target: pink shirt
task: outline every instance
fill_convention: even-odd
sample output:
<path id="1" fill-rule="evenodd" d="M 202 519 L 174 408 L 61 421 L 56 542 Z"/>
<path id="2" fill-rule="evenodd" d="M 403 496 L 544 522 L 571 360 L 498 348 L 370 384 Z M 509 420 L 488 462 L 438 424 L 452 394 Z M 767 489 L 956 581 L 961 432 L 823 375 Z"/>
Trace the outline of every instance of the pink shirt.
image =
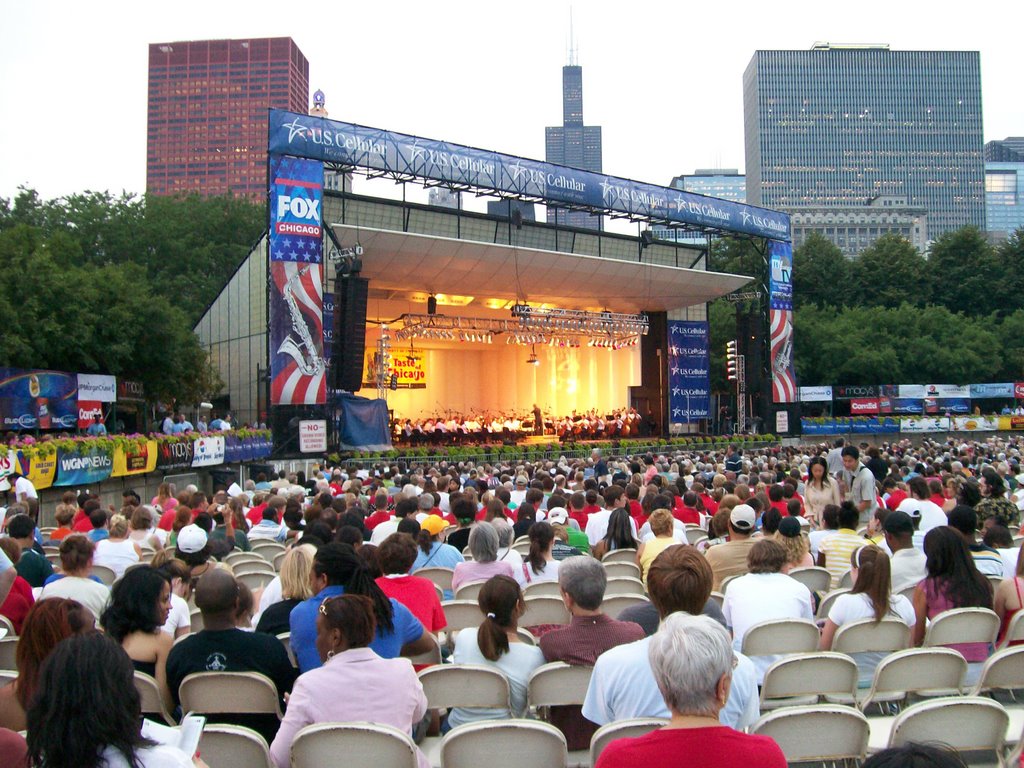
<path id="1" fill-rule="evenodd" d="M 474 582 L 485 581 L 496 575 L 504 575 L 514 579 L 513 569 L 510 563 L 503 561 L 480 562 L 472 561 L 466 561 L 455 566 L 452 582 L 452 588 L 453 592 L 457 591 L 462 585 Z"/>
<path id="2" fill-rule="evenodd" d="M 337 654 L 321 667 L 302 674 L 296 681 L 288 702 L 287 710 L 270 750 L 273 763 L 277 768 L 291 768 L 290 753 L 293 740 L 300 729 L 314 723 L 341 722 L 371 722 L 389 725 L 411 734 L 414 725 L 422 719 L 427 709 L 427 699 L 410 661 L 404 658 L 384 659 L 368 648 L 356 648 Z M 418 768 L 430 768 L 430 763 L 417 748 Z M 340 691 L 357 692 L 351 696 L 338 695 Z"/>

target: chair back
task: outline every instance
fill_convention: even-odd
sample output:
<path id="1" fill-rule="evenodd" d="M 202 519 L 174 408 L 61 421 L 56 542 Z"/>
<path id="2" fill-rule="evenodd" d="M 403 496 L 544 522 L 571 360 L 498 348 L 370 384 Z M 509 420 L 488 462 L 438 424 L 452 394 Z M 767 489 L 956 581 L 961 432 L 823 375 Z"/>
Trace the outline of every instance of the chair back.
<path id="1" fill-rule="evenodd" d="M 421 670 L 418 675 L 430 708 L 435 709 L 458 707 L 472 707 L 498 709 L 510 709 L 510 689 L 508 681 L 503 674 L 494 668 L 482 665 L 455 664 L 451 665 L 445 664 Z"/>
<path id="2" fill-rule="evenodd" d="M 283 551 L 274 555 L 272 563 L 274 571 L 280 573 L 284 560 L 287 555 L 287 551 Z"/>
<path id="3" fill-rule="evenodd" d="M 408 657 L 411 663 L 415 665 L 427 665 L 440 664 L 442 661 L 440 646 L 435 638 L 431 636 L 432 644 L 431 649 L 415 656 Z"/>
<path id="4" fill-rule="evenodd" d="M 1002 639 L 999 646 L 1001 648 L 1006 648 L 1013 642 L 1024 641 L 1024 609 L 1016 612 L 1009 624 L 1005 635 Z"/>
<path id="5" fill-rule="evenodd" d="M 290 641 L 290 632 L 284 632 L 276 635 L 277 639 L 281 642 L 285 649 L 292 666 L 297 669 L 298 667 L 297 659 L 291 646 Z"/>
<path id="6" fill-rule="evenodd" d="M 535 670 L 529 678 L 527 696 L 529 707 L 544 707 L 562 705 L 583 705 L 593 669 L 590 667 L 569 665 L 563 662 L 552 662 L 543 665 Z"/>
<path id="7" fill-rule="evenodd" d="M 272 565 L 265 560 L 255 561 L 257 560 L 243 560 L 231 564 L 232 570 L 236 578 L 244 574 L 269 572 L 273 571 Z"/>
<path id="8" fill-rule="evenodd" d="M 538 646 L 538 639 L 529 631 L 522 627 L 517 627 L 517 634 L 523 643 L 532 646 Z"/>
<path id="9" fill-rule="evenodd" d="M 452 600 L 442 602 L 442 606 L 446 619 L 445 631 L 452 634 L 462 629 L 479 626 L 483 621 L 483 615 L 476 600 Z"/>
<path id="10" fill-rule="evenodd" d="M 984 692 L 999 690 L 1011 691 L 1024 689 L 1024 646 L 1005 647 L 997 651 L 985 661 L 977 683 L 970 692 L 970 696 L 977 696 Z"/>
<path id="11" fill-rule="evenodd" d="M 1008 714 L 1000 704 L 988 698 L 964 696 L 933 699 L 912 705 L 896 716 L 891 728 L 889 740 L 889 747 L 901 746 L 908 743 L 939 742 L 958 751 L 1002 750 L 1009 722 Z"/>
<path id="12" fill-rule="evenodd" d="M 634 562 L 614 561 L 612 562 L 603 562 L 607 578 L 610 580 L 615 578 L 624 577 L 630 577 L 639 578 L 641 572 L 639 567 Z"/>
<path id="13" fill-rule="evenodd" d="M 200 672 L 187 675 L 180 684 L 179 693 L 182 711 L 203 714 L 275 714 L 278 718 L 282 717 L 277 689 L 269 678 L 257 672 Z"/>
<path id="14" fill-rule="evenodd" d="M 822 597 L 816 612 L 816 619 L 821 620 L 827 619 L 830 610 L 835 601 L 839 596 L 850 592 L 850 589 L 840 588 L 829 592 Z"/>
<path id="15" fill-rule="evenodd" d="M 941 695 L 959 694 L 967 669 L 967 663 L 961 654 L 954 650 L 946 648 L 914 648 L 893 653 L 882 660 L 876 668 L 870 689 L 859 705 L 864 712 L 873 703 L 901 701 L 910 693 Z"/>
<path id="16" fill-rule="evenodd" d="M 450 591 L 452 588 L 453 569 L 437 567 L 424 567 L 414 572 L 413 575 L 428 579 L 441 588 L 446 591 Z"/>
<path id="17" fill-rule="evenodd" d="M 864 619 L 845 624 L 839 628 L 833 639 L 832 650 L 841 653 L 848 654 L 864 652 L 892 652 L 908 648 L 910 644 L 910 627 L 900 620 L 887 618 L 878 623 L 873 619 Z"/>
<path id="18" fill-rule="evenodd" d="M 541 581 L 537 582 L 533 582 L 527 585 L 523 592 L 525 598 L 544 596 L 560 598 L 561 594 L 559 585 L 557 581 Z"/>
<path id="19" fill-rule="evenodd" d="M 530 548 L 530 544 L 529 540 L 525 541 L 518 541 L 514 543 L 511 547 L 511 549 L 519 554 L 524 557 L 529 554 Z"/>
<path id="20" fill-rule="evenodd" d="M 267 561 L 271 561 L 278 553 L 286 551 L 286 546 L 279 542 L 266 539 L 259 539 L 251 543 L 251 551 L 264 557 Z"/>
<path id="21" fill-rule="evenodd" d="M 634 738 L 645 735 L 666 725 L 669 720 L 657 718 L 634 718 L 611 722 L 599 728 L 591 738 L 590 747 L 590 765 L 596 765 L 599 757 L 606 747 L 613 741 L 624 738 Z"/>
<path id="22" fill-rule="evenodd" d="M 792 697 L 811 697 L 815 700 L 797 703 L 813 704 L 821 696 L 829 695 L 845 698 L 853 702 L 857 686 L 858 670 L 855 661 L 845 654 L 830 652 L 819 652 L 810 654 L 787 657 L 773 663 L 766 672 L 761 690 L 761 705 L 762 710 L 775 699 L 786 699 Z"/>
<path id="23" fill-rule="evenodd" d="M 13 623 L 6 616 L 0 615 L 0 629 L 6 630 L 5 634 L 0 632 L 0 636 L 7 638 L 12 638 L 17 636 Z"/>
<path id="24" fill-rule="evenodd" d="M 607 583 L 605 594 L 606 598 L 619 595 L 633 595 L 646 596 L 646 591 L 644 585 L 638 576 L 627 577 L 617 576 L 613 578 L 609 577 Z"/>
<path id="25" fill-rule="evenodd" d="M 858 761 L 864 759 L 867 749 L 870 729 L 868 720 L 862 713 L 852 708 L 836 705 L 812 705 L 785 708 L 762 716 L 751 728 L 751 734 L 770 737 L 779 745 L 788 763 L 833 763 L 841 761 Z"/>
<path id="26" fill-rule="evenodd" d="M 851 589 L 853 586 L 853 582 L 852 569 L 844 572 L 840 578 L 838 585 L 838 588 L 847 589 Z"/>
<path id="27" fill-rule="evenodd" d="M 567 764 L 567 747 L 565 737 L 557 727 L 544 722 L 533 720 L 513 720 L 468 723 L 455 728 L 447 734 L 441 744 L 440 761 L 442 768 L 477 768 L 482 765 L 491 768 L 521 768 L 525 766 L 544 766 L 548 768 L 559 768 Z"/>
<path id="28" fill-rule="evenodd" d="M 16 658 L 16 651 L 19 639 L 15 636 L 4 636 L 0 641 L 0 669 L 8 669 L 13 670 L 17 669 Z"/>
<path id="29" fill-rule="evenodd" d="M 820 637 L 817 625 L 809 620 L 789 619 L 762 621 L 749 628 L 743 638 L 742 653 L 749 656 L 801 653 L 810 653 L 816 651 Z"/>
<path id="30" fill-rule="evenodd" d="M 995 641 L 1000 622 L 998 615 L 994 611 L 984 608 L 959 608 L 941 612 L 930 621 L 926 631 L 923 644 L 925 647 L 944 646 L 956 643 L 969 643 L 976 642 L 991 643 Z"/>
<path id="31" fill-rule="evenodd" d="M 635 563 L 637 551 L 635 548 L 624 548 L 607 552 L 602 558 L 602 563 L 622 562 Z"/>
<path id="32" fill-rule="evenodd" d="M 560 598 L 540 596 L 542 597 L 531 597 L 525 600 L 526 608 L 518 622 L 520 626 L 528 627 L 546 624 L 568 624 L 571 617 L 568 609 Z"/>
<path id="33" fill-rule="evenodd" d="M 634 606 L 648 603 L 649 601 L 647 597 L 641 594 L 620 594 L 605 598 L 601 606 L 601 611 L 614 619 L 618 619 L 619 615 L 626 609 Z"/>
<path id="34" fill-rule="evenodd" d="M 417 768 L 419 751 L 409 735 L 391 726 L 366 722 L 351 723 L 322 723 L 305 726 L 296 734 L 291 746 L 291 767 L 296 768 L 321 768 L 325 766 L 339 764 L 339 757 L 345 766 L 353 768 L 377 768 L 382 765 L 391 768 Z"/>
<path id="35" fill-rule="evenodd" d="M 456 600 L 463 600 L 476 601 L 483 586 L 487 582 L 483 581 L 477 581 L 461 585 L 455 592 L 454 596 Z"/>
<path id="36" fill-rule="evenodd" d="M 721 583 L 718 590 L 724 595 L 727 591 L 728 586 L 734 579 L 739 578 L 740 574 L 725 577 Z"/>
<path id="37" fill-rule="evenodd" d="M 204 623 L 201 610 L 198 608 L 192 608 L 190 611 L 190 621 L 191 633 L 198 633 L 204 629 Z"/>
<path id="38" fill-rule="evenodd" d="M 9 683 L 16 681 L 18 676 L 17 670 L 7 669 L 0 669 L 0 687 L 5 686 Z"/>
<path id="39" fill-rule="evenodd" d="M 828 592 L 831 580 L 831 575 L 825 568 L 813 566 L 811 567 L 797 568 L 789 571 L 788 575 L 806 586 L 812 592 L 824 594 Z"/>
<path id="40" fill-rule="evenodd" d="M 691 527 L 686 529 L 684 534 L 688 544 L 695 545 L 702 539 L 707 539 L 707 532 L 701 528 L 697 527 Z"/>
<path id="41" fill-rule="evenodd" d="M 223 561 L 231 566 L 233 572 L 237 563 L 250 562 L 258 563 L 263 565 L 267 565 L 267 560 L 259 554 L 252 552 L 246 552 L 239 550 L 233 550 L 224 557 Z"/>
<path id="42" fill-rule="evenodd" d="M 111 568 L 104 565 L 94 563 L 90 574 L 100 579 L 106 586 L 110 587 L 116 579 L 116 572 Z"/>
<path id="43" fill-rule="evenodd" d="M 240 582 L 245 584 L 249 589 L 253 591 L 264 588 L 276 577 L 276 573 L 271 570 L 268 565 L 259 570 L 252 572 L 244 573 L 236 575 L 236 579 Z"/>
<path id="44" fill-rule="evenodd" d="M 206 724 L 200 739 L 198 750 L 206 764 L 220 768 L 273 768 L 267 743 L 259 733 L 246 727 L 224 724 Z"/>
<path id="45" fill-rule="evenodd" d="M 167 710 L 156 681 L 153 677 L 135 670 L 134 675 L 134 686 L 139 694 L 141 702 L 141 715 L 146 716 L 154 716 L 169 726 L 177 726 L 177 720 Z"/>

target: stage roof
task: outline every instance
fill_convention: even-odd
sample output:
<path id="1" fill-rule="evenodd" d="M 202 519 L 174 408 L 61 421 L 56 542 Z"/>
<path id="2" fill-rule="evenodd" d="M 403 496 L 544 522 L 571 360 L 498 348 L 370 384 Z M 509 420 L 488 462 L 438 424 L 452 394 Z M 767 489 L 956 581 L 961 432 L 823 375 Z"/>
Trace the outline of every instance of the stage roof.
<path id="1" fill-rule="evenodd" d="M 364 250 L 362 276 L 370 279 L 369 288 L 376 295 L 391 299 L 407 298 L 415 293 L 453 294 L 474 297 L 468 307 L 481 306 L 487 299 L 524 300 L 570 309 L 587 309 L 629 313 L 644 311 L 672 311 L 709 301 L 741 288 L 751 281 L 751 277 L 496 244 L 336 224 L 332 228 L 344 248 L 360 243 Z"/>

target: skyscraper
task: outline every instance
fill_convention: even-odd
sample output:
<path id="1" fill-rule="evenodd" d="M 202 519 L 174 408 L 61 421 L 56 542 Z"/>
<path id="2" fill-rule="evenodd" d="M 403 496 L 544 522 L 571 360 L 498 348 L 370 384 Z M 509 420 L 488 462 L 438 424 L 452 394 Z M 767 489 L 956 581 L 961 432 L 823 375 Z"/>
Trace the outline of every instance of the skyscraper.
<path id="1" fill-rule="evenodd" d="M 575 63 L 575 53 L 570 53 L 570 64 L 562 68 L 563 92 L 563 126 L 545 127 L 546 161 L 584 170 L 602 172 L 602 135 L 600 126 L 585 126 L 583 120 L 583 94 L 582 67 Z M 581 228 L 602 229 L 602 218 L 584 212 L 563 210 L 549 207 L 547 211 L 547 222 Z"/>
<path id="2" fill-rule="evenodd" d="M 970 223 L 984 229 L 985 209 L 981 89 L 979 54 L 975 51 L 893 51 L 887 46 L 836 46 L 816 43 L 812 49 L 801 51 L 756 51 L 744 74 L 744 112 L 748 203 L 786 210 L 809 206 L 859 206 L 878 196 L 899 196 L 911 207 L 926 209 L 931 238 Z"/>
<path id="3" fill-rule="evenodd" d="M 147 191 L 154 194 L 197 193 L 207 195 L 230 193 L 262 200 L 266 193 L 267 108 L 272 107 L 305 113 L 309 103 L 308 61 L 291 38 L 258 39 L 197 41 L 151 44 L 149 48 Z"/>

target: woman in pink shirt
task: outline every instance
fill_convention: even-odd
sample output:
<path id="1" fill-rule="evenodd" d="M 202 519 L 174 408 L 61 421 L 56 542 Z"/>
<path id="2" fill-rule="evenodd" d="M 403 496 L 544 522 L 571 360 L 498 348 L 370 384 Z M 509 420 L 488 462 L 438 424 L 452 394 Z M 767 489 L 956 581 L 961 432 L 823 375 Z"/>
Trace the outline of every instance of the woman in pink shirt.
<path id="1" fill-rule="evenodd" d="M 374 636 L 376 625 L 372 601 L 363 595 L 346 594 L 325 599 L 318 610 L 316 646 L 324 665 L 298 677 L 288 701 L 287 711 L 271 747 L 271 757 L 276 768 L 289 768 L 292 742 L 299 730 L 314 723 L 368 721 L 389 725 L 409 734 L 427 712 L 427 701 L 421 685 L 408 658 L 383 659 L 368 647 Z M 419 768 L 430 768 L 429 761 L 417 750 Z M 339 695 L 339 691 L 357 692 L 351 696 Z"/>
<path id="2" fill-rule="evenodd" d="M 515 578 L 512 567 L 508 562 L 496 560 L 499 545 L 498 534 L 494 526 L 490 523 L 481 521 L 470 532 L 468 544 L 473 560 L 457 564 L 454 569 L 452 588 L 455 593 L 464 584 L 486 581 L 497 574 Z"/>

